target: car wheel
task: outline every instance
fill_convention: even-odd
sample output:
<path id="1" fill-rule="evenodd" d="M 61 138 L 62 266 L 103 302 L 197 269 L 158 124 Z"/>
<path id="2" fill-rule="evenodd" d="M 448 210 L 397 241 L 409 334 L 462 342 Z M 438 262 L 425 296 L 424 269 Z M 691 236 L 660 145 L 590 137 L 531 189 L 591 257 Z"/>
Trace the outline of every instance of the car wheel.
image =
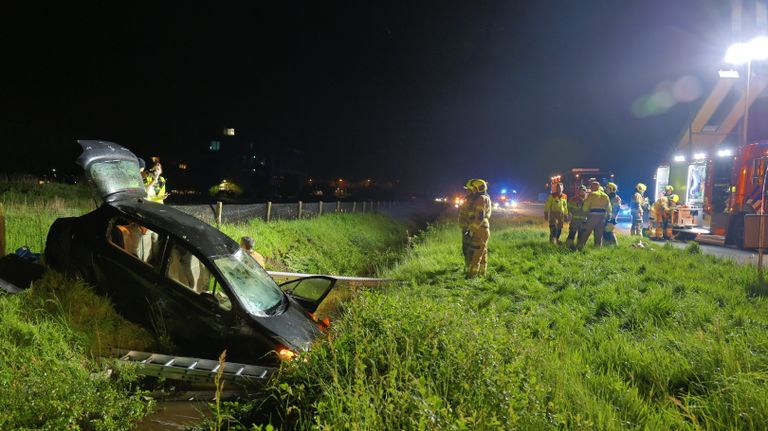
<path id="1" fill-rule="evenodd" d="M 72 271 L 71 254 L 71 242 L 74 223 L 75 218 L 59 218 L 54 222 L 49 230 L 46 242 L 46 246 L 44 254 L 46 263 L 52 268 L 61 272 L 68 273 Z"/>

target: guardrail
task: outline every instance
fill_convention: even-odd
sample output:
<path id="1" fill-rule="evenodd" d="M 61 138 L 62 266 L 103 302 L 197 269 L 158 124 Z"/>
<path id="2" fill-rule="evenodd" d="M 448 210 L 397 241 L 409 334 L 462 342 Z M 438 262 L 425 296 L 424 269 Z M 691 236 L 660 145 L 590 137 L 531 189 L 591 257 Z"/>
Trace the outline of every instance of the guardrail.
<path id="1" fill-rule="evenodd" d="M 293 220 L 303 218 L 309 218 L 330 213 L 346 213 L 375 212 L 396 207 L 399 203 L 392 201 L 360 201 L 348 202 L 334 201 L 304 202 L 300 201 L 295 203 L 276 203 L 270 202 L 251 204 L 229 204 L 225 205 L 220 202 L 207 205 L 177 205 L 172 207 L 181 211 L 194 216 L 212 225 L 219 225 L 223 222 L 228 223 L 242 222 L 254 219 L 259 219 L 269 222 L 275 220 Z"/>

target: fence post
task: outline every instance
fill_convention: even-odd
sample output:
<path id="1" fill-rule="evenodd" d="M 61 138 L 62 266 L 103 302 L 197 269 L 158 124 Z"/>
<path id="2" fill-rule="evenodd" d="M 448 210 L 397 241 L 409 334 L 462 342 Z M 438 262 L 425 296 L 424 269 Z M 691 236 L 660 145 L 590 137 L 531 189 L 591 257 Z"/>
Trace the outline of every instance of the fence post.
<path id="1" fill-rule="evenodd" d="M 318 210 L 318 216 L 322 215 L 323 211 L 323 200 L 319 201 Z"/>
<path id="2" fill-rule="evenodd" d="M 266 215 L 266 222 L 269 223 L 271 218 L 272 202 L 270 201 L 267 202 Z"/>
<path id="3" fill-rule="evenodd" d="M 223 202 L 221 201 L 217 201 L 216 203 L 215 216 L 217 227 L 221 227 L 222 222 Z"/>
<path id="4" fill-rule="evenodd" d="M 366 213 L 366 201 L 363 201 L 362 204 L 363 204 L 362 209 L 363 214 L 365 211 Z"/>
<path id="5" fill-rule="evenodd" d="M 5 255 L 5 221 L 3 204 L 0 202 L 0 257 Z"/>
<path id="6" fill-rule="evenodd" d="M 352 213 L 355 213 L 356 211 L 356 206 L 357 202 L 355 201 L 353 201 L 352 209 Z"/>
<path id="7" fill-rule="evenodd" d="M 338 213 L 340 212 L 340 201 L 337 201 L 336 203 L 336 207 L 335 212 Z"/>
<path id="8" fill-rule="evenodd" d="M 298 201 L 298 208 L 297 219 L 301 219 L 302 217 L 303 207 L 303 203 L 302 201 Z"/>

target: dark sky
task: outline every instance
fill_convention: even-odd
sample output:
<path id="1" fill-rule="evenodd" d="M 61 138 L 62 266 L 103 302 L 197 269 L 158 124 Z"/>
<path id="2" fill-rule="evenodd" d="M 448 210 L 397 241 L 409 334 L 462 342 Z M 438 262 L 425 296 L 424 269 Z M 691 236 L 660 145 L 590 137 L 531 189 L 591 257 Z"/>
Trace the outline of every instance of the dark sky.
<path id="1" fill-rule="evenodd" d="M 597 166 L 615 170 L 626 190 L 637 180 L 649 181 L 656 164 L 667 156 L 690 115 L 712 87 L 724 53 L 731 41 L 730 9 L 718 1 L 696 0 L 654 1 L 514 1 L 251 2 L 249 7 L 228 7 L 222 1 L 205 7 L 185 5 L 166 10 L 129 3 L 120 8 L 76 6 L 69 2 L 36 10 L 19 1 L 6 4 L 0 17 L 0 47 L 3 58 L 0 85 L 0 142 L 5 153 L 0 170 L 38 171 L 70 162 L 77 153 L 74 138 L 97 138 L 115 141 L 145 155 L 157 148 L 187 152 L 201 126 L 249 127 L 262 135 L 308 151 L 315 165 L 314 175 L 396 177 L 413 190 L 429 192 L 458 188 L 467 177 L 486 177 L 498 184 L 541 186 L 550 173 L 576 166 Z M 651 114 L 637 107 L 638 100 L 659 90 L 681 96 Z"/>

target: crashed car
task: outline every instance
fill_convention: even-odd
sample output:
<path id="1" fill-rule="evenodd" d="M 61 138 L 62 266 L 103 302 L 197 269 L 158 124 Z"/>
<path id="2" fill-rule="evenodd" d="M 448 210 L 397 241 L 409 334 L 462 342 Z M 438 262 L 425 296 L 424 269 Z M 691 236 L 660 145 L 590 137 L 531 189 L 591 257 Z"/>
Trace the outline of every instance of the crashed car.
<path id="1" fill-rule="evenodd" d="M 335 284 L 335 278 L 315 276 L 290 281 L 279 286 L 256 261 L 233 240 L 213 227 L 172 207 L 147 200 L 136 155 L 116 144 L 103 141 L 78 141 L 84 150 L 77 161 L 104 201 L 99 208 L 83 216 L 57 219 L 48 232 L 45 254 L 46 262 L 55 269 L 82 277 L 111 298 L 117 310 L 128 319 L 142 325 L 161 336 L 167 336 L 177 348 L 176 354 L 215 358 L 226 348 L 228 360 L 252 363 L 273 363 L 280 359 L 288 359 L 308 349 L 312 341 L 322 333 L 323 324 L 316 321 L 312 314 Z"/>

